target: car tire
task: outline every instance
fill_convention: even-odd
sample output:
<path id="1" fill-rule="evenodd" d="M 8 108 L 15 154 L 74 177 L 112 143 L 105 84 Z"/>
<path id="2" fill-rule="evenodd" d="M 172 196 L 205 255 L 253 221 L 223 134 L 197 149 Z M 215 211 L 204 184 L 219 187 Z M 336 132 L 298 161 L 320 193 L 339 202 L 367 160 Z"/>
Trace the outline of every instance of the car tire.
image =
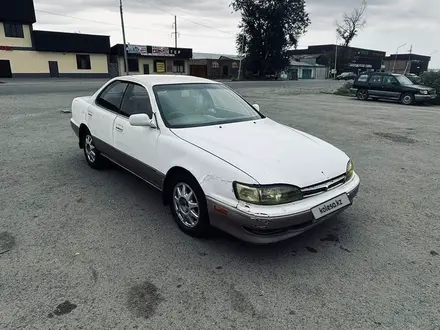
<path id="1" fill-rule="evenodd" d="M 356 94 L 358 99 L 364 101 L 368 100 L 369 96 L 368 90 L 364 89 L 359 89 Z"/>
<path id="2" fill-rule="evenodd" d="M 401 102 L 405 105 L 410 105 L 414 103 L 415 99 L 414 95 L 410 93 L 406 93 L 401 96 Z"/>
<path id="3" fill-rule="evenodd" d="M 89 166 L 94 169 L 101 169 L 103 168 L 105 163 L 105 159 L 104 158 L 96 147 L 92 136 L 89 130 L 85 131 L 81 138 L 82 138 L 81 144 L 83 147 L 84 151 L 84 155 Z"/>
<path id="4" fill-rule="evenodd" d="M 211 229 L 205 194 L 196 180 L 191 175 L 184 175 L 182 176 L 174 176 L 170 185 L 170 207 L 172 215 L 178 226 L 183 232 L 193 237 L 208 237 Z"/>

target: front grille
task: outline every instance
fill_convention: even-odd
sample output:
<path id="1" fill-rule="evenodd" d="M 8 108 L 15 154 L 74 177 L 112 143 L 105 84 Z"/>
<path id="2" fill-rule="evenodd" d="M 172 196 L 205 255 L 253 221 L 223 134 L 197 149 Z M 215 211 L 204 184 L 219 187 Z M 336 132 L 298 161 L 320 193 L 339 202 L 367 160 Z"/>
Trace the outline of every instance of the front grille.
<path id="1" fill-rule="evenodd" d="M 336 188 L 340 186 L 345 183 L 346 179 L 346 174 L 344 174 L 339 176 L 321 183 L 304 188 L 301 189 L 304 198 L 310 197 Z"/>
<path id="2" fill-rule="evenodd" d="M 436 90 L 430 90 L 429 93 L 431 95 L 435 95 L 436 94 Z"/>

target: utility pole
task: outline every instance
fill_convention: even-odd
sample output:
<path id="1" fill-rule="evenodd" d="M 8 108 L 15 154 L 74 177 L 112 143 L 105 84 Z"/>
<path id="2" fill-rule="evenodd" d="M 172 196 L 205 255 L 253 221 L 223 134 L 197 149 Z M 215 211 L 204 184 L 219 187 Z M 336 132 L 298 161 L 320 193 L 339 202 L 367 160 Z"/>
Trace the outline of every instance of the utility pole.
<path id="1" fill-rule="evenodd" d="M 122 29 L 123 39 L 123 45 L 124 57 L 125 69 L 126 75 L 129 75 L 128 61 L 127 52 L 127 46 L 126 41 L 125 30 L 123 14 L 123 7 L 122 0 L 120 0 L 120 12 Z"/>
<path id="2" fill-rule="evenodd" d="M 411 47 L 409 51 L 409 57 L 407 62 L 406 65 L 404 74 L 406 74 L 408 70 L 408 64 L 409 66 L 409 73 L 411 73 L 411 62 L 412 48 L 412 44 Z"/>
<path id="3" fill-rule="evenodd" d="M 177 17 L 175 14 L 174 21 L 174 29 L 175 43 L 175 47 L 176 49 L 178 45 L 177 38 L 178 40 L 177 27 Z"/>
<path id="4" fill-rule="evenodd" d="M 400 48 L 401 48 L 407 45 L 407 43 L 406 43 L 402 45 L 397 48 L 394 61 L 393 68 L 392 72 L 395 73 L 395 68 L 397 60 L 397 56 Z"/>
<path id="5" fill-rule="evenodd" d="M 239 63 L 239 67 L 237 80 L 241 80 L 240 79 L 242 68 L 242 61 L 244 54 L 245 48 L 246 38 L 243 34 L 243 39 L 240 59 Z"/>

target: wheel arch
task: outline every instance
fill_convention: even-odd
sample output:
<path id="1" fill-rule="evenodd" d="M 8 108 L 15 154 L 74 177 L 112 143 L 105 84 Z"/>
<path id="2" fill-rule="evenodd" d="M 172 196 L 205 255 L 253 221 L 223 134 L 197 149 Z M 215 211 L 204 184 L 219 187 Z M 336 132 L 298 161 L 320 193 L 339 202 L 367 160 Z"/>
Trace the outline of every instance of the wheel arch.
<path id="1" fill-rule="evenodd" d="M 85 133 L 90 132 L 90 131 L 87 126 L 83 123 L 82 123 L 79 128 L 79 145 L 82 150 L 84 147 L 84 141 L 83 137 Z"/>
<path id="2" fill-rule="evenodd" d="M 167 206 L 170 202 L 171 198 L 171 188 L 172 190 L 171 182 L 172 184 L 174 178 L 180 176 L 188 176 L 192 179 L 198 184 L 201 189 L 202 192 L 204 193 L 202 188 L 201 188 L 200 184 L 194 175 L 188 170 L 187 169 L 180 166 L 174 166 L 168 170 L 167 174 L 166 174 L 162 188 L 162 194 L 163 204 Z"/>

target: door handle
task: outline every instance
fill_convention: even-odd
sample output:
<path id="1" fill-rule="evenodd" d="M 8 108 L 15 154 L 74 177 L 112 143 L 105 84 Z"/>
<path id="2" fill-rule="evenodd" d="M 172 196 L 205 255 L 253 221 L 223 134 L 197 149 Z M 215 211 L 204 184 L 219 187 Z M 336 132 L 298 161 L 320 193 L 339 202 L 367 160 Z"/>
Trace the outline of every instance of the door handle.
<path id="1" fill-rule="evenodd" d="M 91 117 L 93 116 L 93 113 L 89 111 L 88 112 L 88 116 Z"/>
<path id="2" fill-rule="evenodd" d="M 116 125 L 116 130 L 120 132 L 123 132 L 123 127 L 120 125 Z"/>

